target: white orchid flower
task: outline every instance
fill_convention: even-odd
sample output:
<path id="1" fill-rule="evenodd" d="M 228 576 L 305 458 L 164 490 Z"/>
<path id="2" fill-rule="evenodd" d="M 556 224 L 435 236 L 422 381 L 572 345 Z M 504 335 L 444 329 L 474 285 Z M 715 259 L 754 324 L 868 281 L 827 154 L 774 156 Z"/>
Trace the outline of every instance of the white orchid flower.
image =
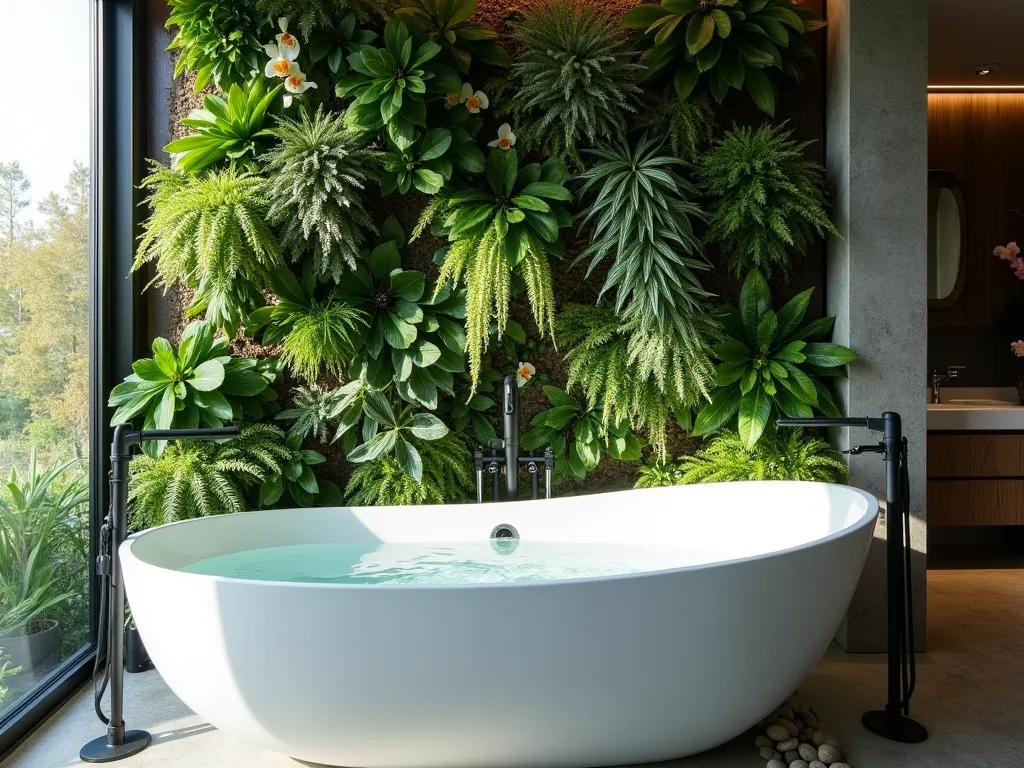
<path id="1" fill-rule="evenodd" d="M 270 43 L 264 46 L 264 50 L 270 59 L 265 68 L 265 77 L 287 78 L 299 72 L 299 66 L 295 61 L 299 53 L 299 43 L 293 36 L 287 33 L 287 18 L 281 17 L 278 22 L 282 32 L 276 36 L 277 43 Z"/>
<path id="2" fill-rule="evenodd" d="M 536 373 L 536 369 L 535 366 L 528 362 L 520 362 L 517 367 L 517 383 L 520 388 L 531 380 Z"/>
<path id="3" fill-rule="evenodd" d="M 470 83 L 464 83 L 460 95 L 460 103 L 464 103 L 471 113 L 478 113 L 483 109 L 487 109 L 489 105 L 489 100 L 485 93 L 479 90 L 474 91 Z"/>
<path id="4" fill-rule="evenodd" d="M 493 148 L 495 147 L 504 150 L 509 150 L 516 144 L 516 136 L 508 123 L 503 123 L 498 129 L 498 139 L 488 142 L 488 146 Z"/>
<path id="5" fill-rule="evenodd" d="M 278 25 L 281 32 L 275 38 L 278 44 L 279 50 L 283 53 L 287 52 L 287 58 L 294 61 L 298 56 L 300 48 L 299 41 L 288 32 L 288 17 L 280 17 L 278 20 Z"/>
<path id="6" fill-rule="evenodd" d="M 453 107 L 459 105 L 462 101 L 461 97 L 461 93 L 457 92 L 446 94 L 446 105 L 449 107 Z"/>
<path id="7" fill-rule="evenodd" d="M 285 88 L 289 93 L 296 94 L 301 94 L 311 88 L 318 88 L 317 84 L 312 81 L 308 81 L 305 74 L 298 70 L 289 76 L 285 81 Z"/>

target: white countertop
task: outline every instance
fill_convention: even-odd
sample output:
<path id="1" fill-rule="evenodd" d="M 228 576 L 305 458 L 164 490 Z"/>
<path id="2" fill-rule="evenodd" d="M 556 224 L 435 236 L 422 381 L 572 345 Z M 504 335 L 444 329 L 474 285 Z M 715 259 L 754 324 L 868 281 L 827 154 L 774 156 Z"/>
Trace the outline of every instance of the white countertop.
<path id="1" fill-rule="evenodd" d="M 1016 388 L 941 387 L 941 404 L 931 403 L 931 391 L 927 390 L 927 431 L 1024 431 L 1024 406 L 1020 405 Z"/>

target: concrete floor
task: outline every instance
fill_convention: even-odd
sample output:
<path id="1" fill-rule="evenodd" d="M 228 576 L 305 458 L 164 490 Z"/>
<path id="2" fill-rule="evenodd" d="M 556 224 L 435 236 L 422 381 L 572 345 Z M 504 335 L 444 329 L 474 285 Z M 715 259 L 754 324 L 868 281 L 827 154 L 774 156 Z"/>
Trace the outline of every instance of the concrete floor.
<path id="1" fill-rule="evenodd" d="M 1024 701 L 1020 678 L 1024 665 L 1024 570 L 988 571 L 929 571 L 929 653 L 918 660 L 918 686 L 911 714 L 930 729 L 931 739 L 920 745 L 896 745 L 873 736 L 860 726 L 860 713 L 884 703 L 885 659 L 874 656 L 849 656 L 832 647 L 799 691 L 815 705 L 821 719 L 836 732 L 851 763 L 859 768 L 1014 768 L 1024 766 Z M 121 765 L 136 768 L 297 768 L 297 762 L 242 744 L 221 733 L 193 714 L 168 690 L 156 673 L 128 676 L 126 710 L 130 715 L 129 726 L 147 728 L 154 736 L 152 747 Z M 76 755 L 81 745 L 104 731 L 92 713 L 90 692 L 83 691 L 30 737 L 2 765 L 6 768 L 55 768 L 80 764 Z M 763 764 L 753 747 L 753 735 L 745 735 L 709 753 L 661 765 L 679 768 L 757 768 Z"/>

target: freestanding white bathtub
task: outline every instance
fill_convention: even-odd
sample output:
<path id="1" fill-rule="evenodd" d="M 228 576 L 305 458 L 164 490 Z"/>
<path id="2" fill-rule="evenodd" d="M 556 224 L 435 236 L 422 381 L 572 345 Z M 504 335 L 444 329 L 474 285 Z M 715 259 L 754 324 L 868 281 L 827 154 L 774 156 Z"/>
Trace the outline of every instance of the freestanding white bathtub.
<path id="1" fill-rule="evenodd" d="M 587 768 L 665 760 L 707 750 L 745 731 L 790 695 L 823 653 L 846 610 L 862 569 L 878 508 L 874 497 L 850 487 L 811 483 L 756 482 L 655 489 L 533 502 L 425 507 L 305 509 L 252 512 L 172 524 L 133 536 L 121 548 L 124 577 L 135 620 L 156 667 L 177 695 L 210 723 L 237 737 L 304 761 L 357 768 Z M 523 540 L 670 544 L 674 541 L 721 551 L 721 562 L 602 578 L 478 585 L 365 585 L 268 582 L 197 575 L 179 570 L 206 557 L 262 547 L 323 542 L 446 542 L 486 540 L 500 524 L 514 525 Z"/>

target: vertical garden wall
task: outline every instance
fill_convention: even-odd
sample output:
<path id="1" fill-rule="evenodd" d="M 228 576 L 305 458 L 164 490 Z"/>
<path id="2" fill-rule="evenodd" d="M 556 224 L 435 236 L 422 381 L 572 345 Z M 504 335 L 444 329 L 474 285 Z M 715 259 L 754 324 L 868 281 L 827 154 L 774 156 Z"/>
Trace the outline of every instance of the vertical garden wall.
<path id="1" fill-rule="evenodd" d="M 252 506 L 321 503 L 424 503 L 466 499 L 471 489 L 472 449 L 495 436 L 497 384 L 505 374 L 520 373 L 526 448 L 555 447 L 560 493 L 748 477 L 836 478 L 843 468 L 826 444 L 808 436 L 775 436 L 774 416 L 835 412 L 829 382 L 854 355 L 829 341 L 831 323 L 822 316 L 823 238 L 833 232 L 823 185 L 824 90 L 821 3 L 780 0 L 668 0 L 661 4 L 537 0 L 511 8 L 495 2 L 412 0 L 403 7 L 349 2 L 173 0 L 167 12 L 175 77 L 171 92 L 171 142 L 144 185 L 149 207 L 136 267 L 155 283 L 149 291 L 167 334 L 112 397 L 116 417 L 162 426 L 241 424 L 244 438 L 221 445 L 183 444 L 137 459 L 134 466 L 137 525 Z"/>

